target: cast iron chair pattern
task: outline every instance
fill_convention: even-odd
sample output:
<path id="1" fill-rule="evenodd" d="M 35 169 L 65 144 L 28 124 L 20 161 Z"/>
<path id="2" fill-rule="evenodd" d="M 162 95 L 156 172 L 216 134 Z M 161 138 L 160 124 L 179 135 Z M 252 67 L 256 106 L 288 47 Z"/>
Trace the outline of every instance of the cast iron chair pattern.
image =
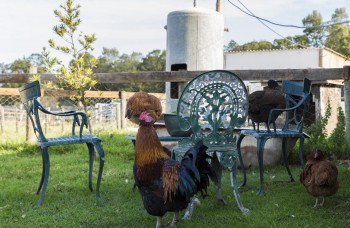
<path id="1" fill-rule="evenodd" d="M 239 77 L 228 71 L 218 70 L 204 73 L 191 80 L 184 89 L 178 103 L 177 113 L 182 131 L 192 128 L 192 135 L 179 141 L 178 146 L 174 148 L 175 158 L 178 159 L 185 153 L 188 148 L 194 145 L 200 138 L 208 148 L 208 152 L 213 155 L 214 159 L 212 163 L 219 175 L 219 183 L 216 187 L 216 191 L 217 199 L 222 199 L 221 184 L 221 173 L 222 167 L 228 168 L 230 172 L 231 186 L 237 202 L 238 206 L 243 213 L 248 213 L 249 209 L 243 207 L 238 190 L 236 177 L 237 165 L 237 156 L 236 137 L 233 137 L 233 129 L 239 127 L 245 123 L 247 117 L 248 103 L 248 96 L 246 88 L 244 84 Z"/>
<path id="2" fill-rule="evenodd" d="M 291 182 L 295 181 L 290 171 L 288 164 L 288 159 L 286 154 L 287 138 L 299 138 L 299 155 L 301 166 L 304 167 L 303 154 L 302 155 L 304 141 L 305 137 L 309 137 L 303 131 L 305 115 L 309 109 L 310 101 L 311 81 L 305 78 L 303 82 L 287 81 L 282 81 L 282 89 L 285 95 L 286 103 L 286 109 L 272 109 L 269 114 L 268 125 L 273 124 L 273 131 L 263 130 L 258 131 L 252 130 L 241 130 L 237 143 L 237 147 L 240 161 L 242 166 L 243 176 L 243 181 L 242 186 L 246 185 L 246 174 L 245 169 L 241 155 L 241 143 L 244 137 L 248 135 L 255 137 L 257 141 L 257 152 L 260 176 L 260 186 L 257 195 L 263 195 L 263 174 L 264 170 L 263 165 L 263 159 L 264 147 L 267 140 L 271 138 L 282 138 L 282 153 L 285 165 L 291 181 Z M 285 118 L 282 129 L 276 129 L 276 123 L 273 117 L 276 111 L 283 111 Z"/>
<path id="3" fill-rule="evenodd" d="M 49 111 L 42 106 L 38 100 L 41 95 L 40 85 L 38 81 L 34 81 L 24 86 L 19 89 L 22 103 L 23 103 L 33 127 L 37 140 L 37 144 L 42 152 L 42 176 L 36 194 L 42 193 L 36 205 L 36 208 L 40 206 L 43 200 L 47 187 L 50 170 L 50 161 L 48 151 L 49 146 L 87 143 L 86 144 L 89 151 L 89 164 L 88 183 L 90 191 L 93 192 L 92 181 L 92 176 L 93 164 L 95 153 L 94 147 L 99 155 L 100 162 L 96 188 L 96 197 L 101 203 L 103 201 L 100 195 L 100 186 L 104 163 L 104 152 L 99 138 L 93 135 L 83 134 L 83 128 L 88 127 L 86 114 L 82 112 L 71 111 L 60 113 L 54 113 Z M 46 114 L 64 117 L 72 116 L 73 120 L 72 127 L 72 135 L 58 138 L 46 138 L 41 126 L 39 111 Z M 75 135 L 75 129 L 78 125 L 79 129 L 79 134 Z"/>

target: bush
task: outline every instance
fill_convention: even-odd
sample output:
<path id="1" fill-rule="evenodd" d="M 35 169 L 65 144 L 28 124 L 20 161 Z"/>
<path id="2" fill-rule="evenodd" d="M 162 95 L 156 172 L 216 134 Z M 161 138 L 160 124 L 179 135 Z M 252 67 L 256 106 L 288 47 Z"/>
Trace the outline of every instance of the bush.
<path id="1" fill-rule="evenodd" d="M 338 122 L 335 129 L 334 129 L 329 136 L 326 129 L 331 113 L 331 108 L 329 102 L 328 102 L 326 110 L 325 115 L 319 119 L 315 120 L 315 122 L 308 126 L 305 126 L 305 132 L 310 135 L 310 138 L 304 140 L 303 153 L 304 157 L 312 151 L 316 149 L 322 150 L 326 156 L 334 156 L 337 158 L 344 158 L 346 149 L 346 143 L 345 120 L 345 116 L 340 106 L 338 109 Z M 293 163 L 299 161 L 298 153 L 299 149 L 299 143 L 298 141 L 293 149 L 291 157 Z"/>

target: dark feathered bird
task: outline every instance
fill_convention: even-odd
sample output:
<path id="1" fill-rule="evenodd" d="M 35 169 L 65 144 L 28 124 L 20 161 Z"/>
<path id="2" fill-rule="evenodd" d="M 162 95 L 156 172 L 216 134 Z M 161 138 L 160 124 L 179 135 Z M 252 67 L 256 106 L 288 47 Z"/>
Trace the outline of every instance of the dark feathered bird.
<path id="1" fill-rule="evenodd" d="M 324 158 L 323 153 L 319 150 L 315 150 L 314 152 L 308 155 L 304 170 L 300 175 L 300 181 L 305 187 L 308 193 L 313 196 L 316 197 L 316 201 L 314 207 L 318 206 L 318 197 L 322 197 L 322 201 L 319 206 L 322 206 L 324 202 L 324 197 L 330 196 L 336 193 L 339 187 L 339 184 L 337 179 L 338 173 L 337 167 L 330 161 Z"/>
<path id="2" fill-rule="evenodd" d="M 126 106 L 126 112 L 125 117 L 129 119 L 131 121 L 137 124 L 139 123 L 139 117 L 142 112 L 148 112 L 153 118 L 155 122 L 161 116 L 162 112 L 162 108 L 160 100 L 155 96 L 151 94 L 149 94 L 145 92 L 136 92 L 135 94 L 128 99 Z"/>
<path id="3" fill-rule="evenodd" d="M 217 179 L 210 165 L 207 161 L 209 157 L 206 153 L 207 147 L 200 141 L 193 147 L 188 150 L 181 161 L 177 161 L 172 159 L 165 153 L 153 126 L 154 119 L 146 112 L 140 114 L 140 124 L 136 138 L 135 151 L 136 149 L 134 168 L 134 179 L 142 197 L 144 207 L 150 215 L 157 216 L 157 227 L 161 227 L 161 220 L 163 215 L 167 212 L 174 212 L 174 216 L 170 226 L 175 226 L 179 218 L 179 212 L 187 207 L 193 195 L 199 192 L 206 194 L 206 189 L 209 184 L 209 177 L 216 181 Z"/>
<path id="4" fill-rule="evenodd" d="M 248 95 L 248 102 L 249 100 L 248 115 L 252 121 L 254 130 L 255 130 L 255 122 L 257 125 L 257 130 L 259 131 L 259 123 L 265 123 L 267 127 L 268 131 L 270 131 L 268 124 L 269 113 L 271 109 L 276 108 L 285 108 L 286 104 L 284 95 L 279 86 L 277 82 L 273 80 L 268 80 L 268 86 L 265 90 L 261 91 L 256 91 Z M 278 119 L 277 118 L 282 112 L 275 112 L 274 119 Z"/>

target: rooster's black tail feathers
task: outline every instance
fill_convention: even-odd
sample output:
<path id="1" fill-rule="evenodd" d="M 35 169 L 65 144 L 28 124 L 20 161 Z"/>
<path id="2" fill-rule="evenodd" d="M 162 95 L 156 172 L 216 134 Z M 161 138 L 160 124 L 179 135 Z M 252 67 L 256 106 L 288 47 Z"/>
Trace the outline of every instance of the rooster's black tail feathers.
<path id="1" fill-rule="evenodd" d="M 200 140 L 191 148 L 186 152 L 182 160 L 181 159 L 181 164 L 189 170 L 190 170 L 190 175 L 193 179 L 196 185 L 196 192 L 200 192 L 203 197 L 207 196 L 207 188 L 209 185 L 209 177 L 214 183 L 218 183 L 218 179 L 216 174 L 208 160 L 213 158 L 206 153 L 208 148 L 202 143 L 204 142 Z"/>

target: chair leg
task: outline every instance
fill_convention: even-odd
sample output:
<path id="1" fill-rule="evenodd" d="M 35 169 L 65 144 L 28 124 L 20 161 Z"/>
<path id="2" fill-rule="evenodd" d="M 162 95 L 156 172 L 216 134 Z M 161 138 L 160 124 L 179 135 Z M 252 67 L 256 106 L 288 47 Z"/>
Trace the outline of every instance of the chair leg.
<path id="1" fill-rule="evenodd" d="M 40 183 L 39 189 L 41 189 L 40 185 L 41 187 L 42 185 L 42 189 L 40 197 L 35 207 L 40 207 L 41 204 L 43 200 L 46 190 L 48 182 L 48 179 L 50 171 L 50 161 L 48 152 L 48 148 L 46 147 L 42 148 L 41 147 L 43 163 L 43 168 L 42 183 Z"/>
<path id="2" fill-rule="evenodd" d="M 294 179 L 290 170 L 288 163 L 288 158 L 286 154 L 287 138 L 282 138 L 282 154 L 284 161 L 284 163 L 286 167 L 291 182 L 294 182 Z"/>
<path id="3" fill-rule="evenodd" d="M 258 137 L 257 140 L 257 154 L 259 167 L 260 177 L 260 183 L 259 192 L 258 190 L 257 195 L 263 195 L 263 190 L 264 172 L 263 159 L 264 147 L 267 140 L 266 138 Z"/>
<path id="4" fill-rule="evenodd" d="M 91 192 L 93 192 L 92 181 L 92 177 L 93 165 L 95 152 L 94 147 L 95 146 L 91 143 L 86 143 L 89 151 L 89 164 L 88 181 L 88 185 Z"/>
<path id="5" fill-rule="evenodd" d="M 244 207 L 240 198 L 240 196 L 237 185 L 237 180 L 236 176 L 237 168 L 237 161 L 238 160 L 234 159 L 236 161 L 234 161 L 232 166 L 230 169 L 230 177 L 232 190 L 236 200 L 238 206 L 241 211 L 244 215 L 249 214 L 249 209 Z"/>
<path id="6" fill-rule="evenodd" d="M 298 140 L 300 141 L 299 148 L 299 157 L 302 168 L 304 169 L 304 162 L 303 153 L 303 149 L 304 137 L 302 137 Z"/>
<path id="7" fill-rule="evenodd" d="M 100 195 L 100 184 L 102 179 L 102 175 L 104 164 L 105 157 L 104 156 L 104 151 L 100 142 L 98 141 L 99 142 L 94 142 L 94 146 L 96 149 L 99 155 L 99 160 L 100 160 L 98 176 L 97 180 L 96 191 L 96 199 L 100 201 L 102 203 L 104 203 Z"/>
<path id="8" fill-rule="evenodd" d="M 244 135 L 240 135 L 237 141 L 237 150 L 238 154 L 241 167 L 243 174 L 243 181 L 241 185 L 241 187 L 245 186 L 246 184 L 246 172 L 244 164 L 241 153 L 241 143 L 243 139 L 246 136 Z"/>
<path id="9" fill-rule="evenodd" d="M 45 165 L 44 156 L 42 156 L 42 173 L 40 182 L 37 190 L 36 192 L 37 196 L 40 192 L 43 184 L 45 172 Z"/>

